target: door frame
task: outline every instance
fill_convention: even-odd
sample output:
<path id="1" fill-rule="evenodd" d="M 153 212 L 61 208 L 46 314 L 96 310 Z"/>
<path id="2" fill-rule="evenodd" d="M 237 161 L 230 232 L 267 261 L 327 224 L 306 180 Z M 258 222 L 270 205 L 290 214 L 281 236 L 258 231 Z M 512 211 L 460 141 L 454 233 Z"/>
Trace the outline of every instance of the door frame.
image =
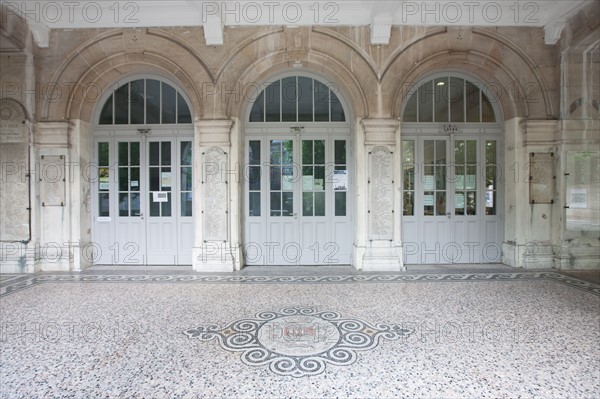
<path id="1" fill-rule="evenodd" d="M 149 128 L 133 125 L 96 126 L 93 134 L 92 165 L 96 166 L 90 169 L 91 185 L 90 189 L 91 199 L 91 230 L 94 253 L 92 259 L 94 264 L 141 265 L 191 265 L 192 255 L 194 227 L 196 215 L 189 217 L 182 217 L 180 210 L 181 206 L 180 202 L 181 184 L 180 180 L 181 164 L 180 143 L 184 141 L 192 141 L 192 168 L 193 174 L 194 140 L 193 126 L 179 125 L 169 125 L 153 126 L 148 133 L 140 133 Z M 148 251 L 149 195 L 149 145 L 150 141 L 171 141 L 171 168 L 173 189 L 172 198 L 176 236 L 174 242 L 173 262 L 149 259 Z M 118 141 L 140 141 L 140 189 L 141 237 L 136 245 L 126 247 L 119 243 L 117 231 L 118 205 Z M 98 142 L 108 142 L 110 147 L 109 154 L 110 188 L 109 217 L 99 217 L 99 190 L 97 182 Z M 99 255 L 97 251 L 104 251 L 98 240 L 99 233 L 108 235 L 112 241 L 108 248 L 112 252 L 109 263 L 105 253 Z M 192 235 L 187 241 L 182 237 L 184 229 Z M 188 242 L 188 247 L 181 244 Z M 117 243 L 119 247 L 112 247 Z M 197 198 L 191 197 L 194 202 Z"/>
<path id="2" fill-rule="evenodd" d="M 298 240 L 302 242 L 302 223 L 309 218 L 302 215 L 302 185 L 296 173 L 301 173 L 301 144 L 303 139 L 310 140 L 322 139 L 325 134 L 326 148 L 326 181 L 328 172 L 327 163 L 331 165 L 331 174 L 333 174 L 334 140 L 346 140 L 346 166 L 349 172 L 348 193 L 346 197 L 346 216 L 338 217 L 333 212 L 334 193 L 329 188 L 325 190 L 327 226 L 328 236 L 333 236 L 332 229 L 340 218 L 347 218 L 344 222 L 351 226 L 348 230 L 349 236 L 343 243 L 332 243 L 328 241 L 323 244 L 317 242 L 318 248 L 312 245 L 307 248 L 300 247 L 300 251 L 309 251 L 316 262 L 307 263 L 306 256 L 288 257 L 280 256 L 285 265 L 351 264 L 352 248 L 354 241 L 355 200 L 353 195 L 355 191 L 354 148 L 352 132 L 349 123 L 323 122 L 303 123 L 302 131 L 297 133 L 297 123 L 255 123 L 245 128 L 243 144 L 243 154 L 244 166 L 249 164 L 249 142 L 253 140 L 261 140 L 261 168 L 263 176 L 268 176 L 270 162 L 266 162 L 270 140 L 277 139 L 283 140 L 290 139 L 294 141 L 294 168 L 295 172 L 294 199 L 294 214 Z M 242 243 L 247 264 L 265 265 L 278 263 L 268 261 L 263 249 L 258 249 L 260 243 L 247 237 L 260 237 L 259 241 L 267 242 L 270 199 L 265 200 L 268 192 L 268 179 L 261 179 L 261 217 L 249 216 L 249 185 L 247 169 L 243 171 L 242 200 L 243 216 Z M 257 263 L 247 261 L 254 258 L 248 255 L 262 253 L 262 261 Z M 264 230 L 260 234 L 259 229 Z"/>
<path id="3" fill-rule="evenodd" d="M 415 185 L 414 216 L 401 216 L 401 223 L 404 258 L 405 264 L 454 264 L 477 263 L 502 263 L 502 245 L 504 238 L 504 216 L 505 176 L 500 176 L 496 181 L 498 197 L 496 204 L 496 215 L 490 216 L 485 214 L 485 140 L 496 140 L 496 164 L 502 171 L 504 164 L 504 140 L 502 127 L 497 123 L 474 123 L 470 124 L 452 123 L 414 123 L 402 123 L 400 140 L 415 140 L 415 162 L 417 166 L 417 176 L 415 176 Z M 483 247 L 468 243 L 471 247 L 467 246 L 468 255 L 467 262 L 464 261 L 464 248 L 462 248 L 463 258 L 455 262 L 444 262 L 443 247 L 435 257 L 441 262 L 427 262 L 428 256 L 423 263 L 423 224 L 424 220 L 422 179 L 423 173 L 423 141 L 428 140 L 438 140 L 442 138 L 447 140 L 447 187 L 446 208 L 450 210 L 450 242 L 454 242 L 456 223 L 455 206 L 454 167 L 455 163 L 454 154 L 455 140 L 468 140 L 477 139 L 477 188 L 478 230 L 485 243 Z M 500 251 L 495 257 L 489 256 L 491 245 Z M 411 261 L 410 254 L 416 250 L 419 261 Z M 401 187 L 404 187 L 404 173 L 401 173 Z M 496 237 L 493 241 L 484 237 Z M 452 129 L 447 128 L 452 125 Z"/>

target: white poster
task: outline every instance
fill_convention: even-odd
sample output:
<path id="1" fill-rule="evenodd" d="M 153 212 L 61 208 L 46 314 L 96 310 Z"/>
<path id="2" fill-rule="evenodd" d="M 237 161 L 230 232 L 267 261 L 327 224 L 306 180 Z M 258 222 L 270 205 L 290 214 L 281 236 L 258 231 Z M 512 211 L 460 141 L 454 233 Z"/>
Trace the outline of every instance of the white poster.
<path id="1" fill-rule="evenodd" d="M 587 189 L 570 189 L 570 195 L 569 208 L 579 208 L 584 209 L 588 208 L 588 194 Z"/>
<path id="2" fill-rule="evenodd" d="M 168 193 L 166 192 L 153 192 L 153 202 L 168 202 Z"/>
<path id="3" fill-rule="evenodd" d="M 162 172 L 161 175 L 161 184 L 162 188 L 171 188 L 172 184 L 171 179 L 171 172 Z"/>
<path id="4" fill-rule="evenodd" d="M 334 191 L 347 191 L 348 189 L 348 171 L 346 170 L 335 170 L 334 173 Z"/>
<path id="5" fill-rule="evenodd" d="M 434 176 L 430 175 L 425 175 L 424 178 L 423 186 L 424 190 L 434 190 L 435 185 Z"/>

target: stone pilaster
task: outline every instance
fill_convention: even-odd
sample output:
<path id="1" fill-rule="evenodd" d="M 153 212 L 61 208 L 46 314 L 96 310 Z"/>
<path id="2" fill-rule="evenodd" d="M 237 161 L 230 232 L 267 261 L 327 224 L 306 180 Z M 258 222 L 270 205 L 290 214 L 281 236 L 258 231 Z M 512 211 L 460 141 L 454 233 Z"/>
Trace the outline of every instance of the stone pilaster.
<path id="1" fill-rule="evenodd" d="M 35 125 L 34 146 L 35 171 L 33 177 L 38 194 L 34 206 L 38 211 L 39 219 L 35 221 L 39 224 L 39 241 L 36 252 L 36 268 L 45 271 L 71 271 L 71 241 L 70 232 L 71 216 L 74 211 L 69 195 L 72 170 L 69 149 L 69 123 L 65 121 L 57 122 L 40 122 Z"/>
<path id="2" fill-rule="evenodd" d="M 366 182 L 366 200 L 367 206 L 365 239 L 362 259 L 362 269 L 366 271 L 398 271 L 403 270 L 402 252 L 402 243 L 400 235 L 399 182 L 399 175 L 400 155 L 397 146 L 399 122 L 393 119 L 366 119 L 361 122 L 364 133 L 365 156 L 359 161 L 364 165 L 357 165 L 357 170 L 367 174 L 357 177 Z"/>
<path id="3" fill-rule="evenodd" d="M 536 171 L 529 163 L 529 153 L 557 153 L 556 140 L 559 126 L 558 121 L 546 120 L 522 120 L 516 119 L 506 122 L 506 147 L 505 168 L 507 181 L 506 186 L 505 216 L 506 220 L 505 239 L 503 251 L 503 262 L 511 266 L 529 268 L 550 268 L 554 267 L 553 244 L 553 229 L 561 222 L 559 206 L 556 193 L 554 204 L 530 204 L 530 197 L 529 184 L 530 175 Z M 556 176 L 557 165 L 554 165 Z"/>
<path id="4" fill-rule="evenodd" d="M 226 119 L 196 121 L 195 126 L 195 154 L 194 167 L 196 171 L 195 200 L 194 210 L 195 218 L 195 242 L 193 254 L 193 267 L 195 271 L 210 272 L 230 272 L 238 268 L 241 256 L 239 245 L 232 243 L 231 208 L 231 198 L 230 187 L 235 184 L 237 171 L 231 166 L 231 146 L 230 135 L 233 124 L 232 120 Z"/>

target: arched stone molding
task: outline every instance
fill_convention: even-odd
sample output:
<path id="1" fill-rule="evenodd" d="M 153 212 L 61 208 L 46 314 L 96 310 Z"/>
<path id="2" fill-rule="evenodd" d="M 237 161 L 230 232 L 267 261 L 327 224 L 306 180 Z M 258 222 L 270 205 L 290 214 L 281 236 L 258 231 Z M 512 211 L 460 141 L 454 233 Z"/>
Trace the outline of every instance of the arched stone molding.
<path id="1" fill-rule="evenodd" d="M 541 71 L 524 51 L 507 39 L 483 29 L 474 29 L 457 33 L 455 29 L 447 29 L 418 40 L 397 52 L 394 60 L 385 71 L 381 86 L 394 88 L 395 92 L 390 98 L 393 117 L 399 117 L 408 92 L 422 77 L 435 71 L 452 70 L 470 73 L 498 92 L 498 100 L 506 121 L 517 116 L 542 118 L 553 118 L 557 110 L 550 93 L 558 88 L 549 88 Z M 466 48 L 462 41 L 468 42 Z"/>
<path id="2" fill-rule="evenodd" d="M 47 91 L 42 103 L 41 119 L 50 120 L 79 119 L 90 121 L 95 102 L 110 85 L 127 74 L 142 73 L 153 73 L 167 77 L 179 84 L 190 100 L 194 115 L 201 116 L 203 112 L 199 94 L 203 83 L 212 82 L 213 78 L 202 58 L 191 48 L 157 35 L 155 31 L 149 33 L 145 30 L 111 30 L 88 40 L 79 45 L 68 54 L 45 85 Z"/>
<path id="3" fill-rule="evenodd" d="M 206 109 L 210 106 L 215 117 L 219 115 L 242 115 L 248 103 L 253 101 L 252 94 L 257 94 L 256 86 L 272 76 L 287 69 L 295 68 L 316 73 L 337 84 L 342 94 L 352 106 L 355 116 L 365 116 L 371 113 L 370 107 L 373 101 L 369 96 L 377 80 L 372 66 L 356 46 L 352 47 L 349 41 L 339 42 L 342 46 L 337 46 L 333 52 L 330 48 L 332 39 L 322 33 L 322 29 L 312 28 L 284 28 L 278 30 L 272 29 L 267 32 L 259 32 L 236 47 L 237 51 L 229 52 L 216 73 L 218 78 L 210 95 L 203 94 L 203 101 Z"/>
<path id="4" fill-rule="evenodd" d="M 271 54 L 267 57 L 257 60 L 246 69 L 239 74 L 238 82 L 241 91 L 238 98 L 232 95 L 228 98 L 226 111 L 227 115 L 239 115 L 243 117 L 255 98 L 266 87 L 262 84 L 272 77 L 282 72 L 295 70 L 306 73 L 315 74 L 332 83 L 336 86 L 348 107 L 349 112 L 348 119 L 369 114 L 369 102 L 366 94 L 357 76 L 353 74 L 343 65 L 334 60 L 323 55 L 312 52 L 296 61 L 290 63 L 284 52 Z"/>
<path id="5" fill-rule="evenodd" d="M 93 123 L 94 110 L 102 96 L 107 90 L 116 89 L 119 81 L 123 83 L 129 77 L 133 75 L 146 74 L 161 76 L 171 80 L 181 88 L 189 100 L 192 114 L 197 117 L 201 116 L 203 110 L 202 105 L 199 101 L 199 94 L 194 85 L 192 78 L 164 57 L 154 54 L 145 54 L 133 58 L 124 54 L 120 54 L 88 70 L 73 87 L 74 90 L 69 93 L 69 97 L 65 107 L 65 114 L 67 119 L 80 119 Z"/>

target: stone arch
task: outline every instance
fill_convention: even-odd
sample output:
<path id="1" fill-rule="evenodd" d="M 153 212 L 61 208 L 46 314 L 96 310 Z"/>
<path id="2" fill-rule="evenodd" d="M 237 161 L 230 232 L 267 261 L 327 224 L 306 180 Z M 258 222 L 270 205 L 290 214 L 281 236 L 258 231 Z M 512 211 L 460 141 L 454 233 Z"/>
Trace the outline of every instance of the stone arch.
<path id="1" fill-rule="evenodd" d="M 319 76 L 324 79 L 335 84 L 339 89 L 340 94 L 343 98 L 349 112 L 346 118 L 364 117 L 369 114 L 369 105 L 367 97 L 357 77 L 336 61 L 319 54 L 311 53 L 311 57 L 303 57 L 294 64 L 287 60 L 283 53 L 275 53 L 255 61 L 244 70 L 239 73 L 238 81 L 241 86 L 240 101 L 236 101 L 231 95 L 226 104 L 226 114 L 231 115 L 238 115 L 243 116 L 252 103 L 255 96 L 261 92 L 257 89 L 264 82 L 270 78 L 286 71 L 298 71 Z"/>
<path id="2" fill-rule="evenodd" d="M 78 119 L 90 121 L 96 102 L 111 84 L 127 75 L 140 74 L 153 74 L 167 78 L 177 83 L 186 94 L 191 104 L 193 114 L 197 117 L 203 115 L 203 108 L 200 102 L 199 86 L 206 82 L 212 82 L 213 78 L 202 58 L 191 48 L 149 30 L 110 30 L 81 43 L 69 53 L 45 86 L 45 95 L 41 109 L 42 119 L 53 120 Z"/>
<path id="3" fill-rule="evenodd" d="M 203 92 L 205 108 L 211 108 L 214 117 L 241 115 L 247 102 L 245 91 L 254 89 L 255 85 L 285 70 L 295 68 L 316 73 L 337 84 L 352 110 L 353 116 L 364 117 L 368 116 L 370 111 L 369 88 L 377 83 L 376 76 L 366 54 L 347 40 L 335 40 L 336 51 L 329 51 L 327 46 L 332 46 L 331 34 L 318 27 L 304 27 L 293 29 L 284 27 L 271 29 L 254 34 L 247 38 L 241 38 L 240 44 L 231 50 L 224 56 L 215 73 L 216 79 L 212 93 Z M 238 31 L 230 30 L 231 35 L 241 35 Z M 354 59 L 351 66 L 348 62 L 348 56 Z"/>
<path id="4" fill-rule="evenodd" d="M 384 85 L 395 88 L 395 94 L 389 99 L 393 117 L 400 117 L 403 105 L 412 86 L 426 76 L 435 72 L 448 71 L 463 72 L 472 75 L 497 93 L 498 101 L 505 120 L 518 116 L 543 119 L 552 118 L 556 110 L 549 93 L 549 89 L 544 78 L 536 68 L 534 62 L 519 48 L 512 44 L 506 39 L 500 40 L 499 36 L 484 30 L 474 29 L 466 34 L 460 41 L 450 36 L 451 30 L 439 30 L 433 34 L 418 40 L 397 52 L 385 71 L 382 81 Z M 458 42 L 467 39 L 472 45 L 468 48 Z"/>
<path id="5" fill-rule="evenodd" d="M 414 82 L 406 92 L 399 110 L 398 115 L 399 119 L 405 122 L 404 118 L 408 100 L 412 96 L 416 94 L 416 90 L 424 84 L 428 83 L 435 79 L 450 77 L 455 77 L 477 86 L 481 89 L 482 96 L 485 96 L 492 106 L 495 121 L 487 123 L 503 124 L 504 116 L 502 111 L 501 104 L 495 97 L 497 87 L 492 87 L 488 86 L 475 75 L 471 73 L 467 73 L 463 70 L 451 69 L 443 69 L 443 70 L 423 75 L 419 81 Z M 468 122 L 464 121 L 459 123 L 482 123 L 480 122 Z M 427 122 L 421 122 L 413 121 L 410 123 L 429 123 Z M 445 122 L 433 122 L 436 123 L 447 123 Z M 464 92 L 462 96 L 467 96 Z"/>
<path id="6" fill-rule="evenodd" d="M 65 105 L 66 119 L 81 119 L 91 122 L 96 106 L 102 106 L 98 102 L 106 91 L 114 88 L 115 82 L 122 81 L 134 75 L 145 74 L 160 76 L 172 81 L 179 86 L 186 95 L 190 103 L 192 114 L 196 117 L 202 115 L 203 110 L 199 95 L 191 77 L 161 56 L 152 54 L 145 54 L 134 62 L 123 53 L 91 69 L 83 75 L 69 95 L 68 101 Z"/>

